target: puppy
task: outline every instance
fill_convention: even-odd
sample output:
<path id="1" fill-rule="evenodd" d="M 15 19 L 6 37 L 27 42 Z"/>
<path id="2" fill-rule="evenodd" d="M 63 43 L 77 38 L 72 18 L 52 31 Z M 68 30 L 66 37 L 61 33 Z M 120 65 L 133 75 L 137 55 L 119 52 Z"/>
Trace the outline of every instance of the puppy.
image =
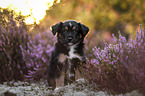
<path id="1" fill-rule="evenodd" d="M 64 85 L 71 83 L 75 81 L 75 70 L 83 63 L 85 63 L 84 45 L 83 40 L 84 42 L 84 38 L 87 34 L 89 30 L 90 29 L 86 26 L 82 24 L 72 20 L 68 20 L 68 21 L 57 23 L 57 24 L 52 26 L 52 31 L 53 35 L 56 35 L 57 33 L 57 43 L 55 44 L 55 48 L 51 55 L 50 61 L 48 69 L 48 77 L 47 82 L 48 80 L 48 85 L 54 89 L 55 88 L 56 88 L 57 79 L 61 77 L 63 75 L 64 77 L 60 80 L 63 81 L 64 81 Z"/>

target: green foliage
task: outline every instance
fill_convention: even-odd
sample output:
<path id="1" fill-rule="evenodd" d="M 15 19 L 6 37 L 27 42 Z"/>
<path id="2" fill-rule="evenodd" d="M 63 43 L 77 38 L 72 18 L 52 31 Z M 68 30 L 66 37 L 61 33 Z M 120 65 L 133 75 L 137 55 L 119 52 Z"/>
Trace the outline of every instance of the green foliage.
<path id="1" fill-rule="evenodd" d="M 123 33 L 121 34 L 125 36 L 129 34 L 133 37 L 135 33 L 134 34 L 130 34 L 130 33 L 135 32 L 137 26 L 141 23 L 144 24 L 145 18 L 145 6 L 144 8 L 145 1 L 143 0 L 131 1 L 133 0 L 124 0 L 126 1 L 120 0 L 61 0 L 61 2 L 57 4 L 55 4 L 47 11 L 47 15 L 45 17 L 41 22 L 40 25 L 46 28 L 51 25 L 57 22 L 64 21 L 69 19 L 73 19 L 81 22 L 90 27 L 90 29 L 96 32 L 108 31 L 111 33 L 117 34 L 116 32 L 119 30 Z"/>

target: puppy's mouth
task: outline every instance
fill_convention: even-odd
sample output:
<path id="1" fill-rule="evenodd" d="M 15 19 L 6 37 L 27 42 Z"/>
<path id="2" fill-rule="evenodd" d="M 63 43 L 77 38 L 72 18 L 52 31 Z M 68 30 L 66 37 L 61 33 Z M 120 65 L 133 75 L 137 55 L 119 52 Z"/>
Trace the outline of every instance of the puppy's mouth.
<path id="1" fill-rule="evenodd" d="M 72 43 L 68 43 L 68 45 L 72 46 L 74 44 Z"/>
<path id="2" fill-rule="evenodd" d="M 67 36 L 66 38 L 67 44 L 71 46 L 72 45 L 75 43 L 74 37 L 72 36 Z"/>
<path id="3" fill-rule="evenodd" d="M 72 46 L 76 44 L 77 44 L 82 41 L 82 39 L 78 39 L 78 40 L 71 42 L 66 43 L 70 46 Z"/>
<path id="4" fill-rule="evenodd" d="M 72 46 L 77 43 L 81 40 L 80 38 L 73 36 L 65 36 L 63 38 L 60 34 L 59 36 L 60 40 L 59 38 L 60 42 L 61 42 L 66 45 L 71 46 Z"/>

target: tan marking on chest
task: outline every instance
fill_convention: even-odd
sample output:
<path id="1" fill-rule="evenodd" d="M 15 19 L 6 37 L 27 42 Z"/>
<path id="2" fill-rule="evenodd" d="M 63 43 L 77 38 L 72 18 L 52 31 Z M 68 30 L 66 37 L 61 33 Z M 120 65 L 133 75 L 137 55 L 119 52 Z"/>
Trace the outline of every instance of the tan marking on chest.
<path id="1" fill-rule="evenodd" d="M 61 53 L 58 57 L 58 62 L 63 63 L 65 63 L 66 59 L 67 59 L 67 55 Z"/>

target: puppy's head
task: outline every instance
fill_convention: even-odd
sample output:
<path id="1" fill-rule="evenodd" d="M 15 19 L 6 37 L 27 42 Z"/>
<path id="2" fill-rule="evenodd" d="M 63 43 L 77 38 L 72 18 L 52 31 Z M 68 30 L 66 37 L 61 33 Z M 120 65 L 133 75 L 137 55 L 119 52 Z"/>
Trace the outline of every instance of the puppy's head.
<path id="1" fill-rule="evenodd" d="M 75 21 L 69 20 L 67 21 L 58 23 L 52 26 L 52 31 L 53 35 L 56 35 L 57 32 L 58 42 L 60 42 L 66 44 L 71 45 L 75 44 L 81 40 L 84 39 L 84 38 L 87 34 L 89 30 L 90 29 L 86 26 L 82 24 Z"/>

